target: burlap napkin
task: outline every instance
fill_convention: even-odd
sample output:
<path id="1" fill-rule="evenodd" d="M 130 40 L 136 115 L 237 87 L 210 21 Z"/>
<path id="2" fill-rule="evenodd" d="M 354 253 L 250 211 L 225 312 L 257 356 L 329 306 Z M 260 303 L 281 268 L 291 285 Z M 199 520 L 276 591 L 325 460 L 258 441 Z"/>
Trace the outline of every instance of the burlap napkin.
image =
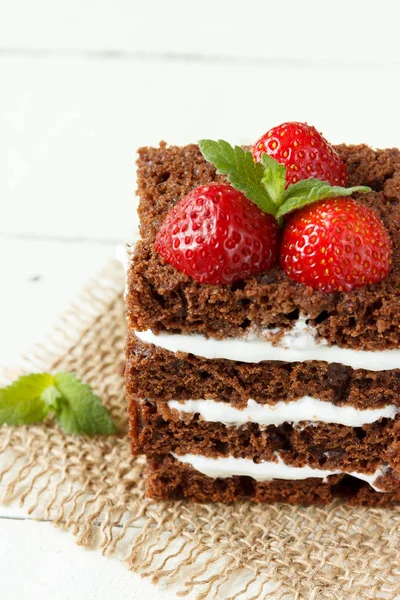
<path id="1" fill-rule="evenodd" d="M 230 505 L 199 505 L 183 502 L 156 503 L 144 498 L 143 474 L 144 460 L 130 457 L 122 371 L 125 328 L 123 295 L 124 275 L 119 263 L 113 262 L 83 292 L 75 304 L 60 320 L 47 347 L 37 348 L 26 360 L 25 371 L 68 370 L 76 373 L 93 387 L 109 408 L 120 432 L 119 436 L 88 438 L 66 435 L 54 424 L 16 428 L 0 427 L 0 482 L 4 490 L 3 503 L 17 501 L 37 518 L 52 520 L 56 526 L 72 531 L 78 544 L 99 549 L 104 554 L 118 553 L 125 560 L 129 568 L 151 578 L 154 583 L 172 584 L 178 596 L 224 599 L 358 599 L 395 598 L 400 591 L 400 509 L 349 508 L 338 503 L 325 508 L 257 505 L 247 502 Z"/>

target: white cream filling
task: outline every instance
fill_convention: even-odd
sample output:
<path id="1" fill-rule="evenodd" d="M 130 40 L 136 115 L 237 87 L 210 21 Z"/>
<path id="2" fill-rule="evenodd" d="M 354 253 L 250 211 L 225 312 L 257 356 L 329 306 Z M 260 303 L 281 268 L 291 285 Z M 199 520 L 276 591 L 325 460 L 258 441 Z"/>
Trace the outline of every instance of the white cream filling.
<path id="1" fill-rule="evenodd" d="M 387 466 L 381 466 L 372 474 L 334 470 L 315 469 L 308 466 L 300 467 L 294 467 L 285 464 L 278 454 L 276 454 L 277 462 L 269 461 L 263 461 L 259 463 L 255 463 L 250 459 L 229 457 L 209 458 L 199 455 L 187 454 L 180 456 L 173 453 L 174 458 L 183 463 L 188 464 L 198 471 L 211 478 L 225 478 L 235 476 L 248 476 L 258 481 L 267 481 L 275 479 L 294 480 L 302 480 L 310 478 L 319 478 L 326 482 L 326 478 L 331 475 L 344 474 L 350 475 L 358 479 L 368 482 L 375 491 L 384 491 L 379 488 L 374 483 L 378 477 L 384 474 L 387 470 Z"/>
<path id="2" fill-rule="evenodd" d="M 220 422 L 226 425 L 238 426 L 248 423 L 255 423 L 261 426 L 280 425 L 286 422 L 291 423 L 297 423 L 305 421 L 341 424 L 352 427 L 357 427 L 377 421 L 382 418 L 394 418 L 399 410 L 396 406 L 390 405 L 376 409 L 357 409 L 351 406 L 339 406 L 309 396 L 305 396 L 295 401 L 286 402 L 280 401 L 274 405 L 261 404 L 250 398 L 246 407 L 242 409 L 236 408 L 228 403 L 202 399 L 181 401 L 173 400 L 168 401 L 169 408 L 174 409 L 182 413 L 191 414 L 198 413 L 205 422 Z"/>
<path id="3" fill-rule="evenodd" d="M 366 369 L 372 371 L 382 371 L 400 368 L 400 349 L 377 351 L 365 351 L 343 348 L 336 346 L 328 346 L 326 340 L 316 340 L 313 334 L 313 328 L 306 325 L 304 319 L 299 319 L 295 326 L 282 337 L 277 345 L 261 337 L 235 338 L 215 339 L 206 337 L 200 334 L 174 334 L 163 332 L 157 335 L 150 330 L 134 332 L 138 338 L 144 342 L 153 344 L 172 352 L 180 352 L 189 353 L 208 359 L 225 359 L 250 363 L 265 361 L 300 362 L 315 360 L 341 364 L 357 369 Z"/>

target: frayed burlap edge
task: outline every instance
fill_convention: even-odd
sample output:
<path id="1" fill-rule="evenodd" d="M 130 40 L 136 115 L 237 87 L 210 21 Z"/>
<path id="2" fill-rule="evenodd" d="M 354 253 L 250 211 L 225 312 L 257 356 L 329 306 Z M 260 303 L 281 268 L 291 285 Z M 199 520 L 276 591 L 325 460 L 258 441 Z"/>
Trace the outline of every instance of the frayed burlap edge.
<path id="1" fill-rule="evenodd" d="M 63 315 L 47 343 L 25 357 L 23 371 L 68 370 L 76 373 L 91 385 L 109 407 L 120 432 L 118 436 L 87 438 L 66 435 L 52 421 L 40 426 L 0 429 L 0 486 L 4 491 L 2 503 L 17 502 L 37 519 L 52 520 L 55 525 L 73 533 L 78 544 L 99 550 L 105 555 L 116 553 L 124 558 L 128 567 L 157 583 L 173 585 L 178 597 L 246 599 L 358 599 L 395 598 L 400 591 L 400 509 L 351 508 L 337 503 L 325 508 L 257 505 L 247 502 L 232 505 L 196 505 L 184 502 L 154 503 L 144 497 L 143 472 L 144 460 L 130 457 L 122 372 L 125 329 L 123 296 L 124 278 L 120 264 L 113 261 L 82 293 L 76 302 Z"/>

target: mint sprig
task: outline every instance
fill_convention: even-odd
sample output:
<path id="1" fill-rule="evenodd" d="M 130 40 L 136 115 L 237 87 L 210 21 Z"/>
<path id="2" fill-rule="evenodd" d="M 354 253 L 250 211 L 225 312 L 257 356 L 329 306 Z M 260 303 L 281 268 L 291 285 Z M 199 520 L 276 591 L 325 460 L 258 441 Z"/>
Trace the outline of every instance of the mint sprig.
<path id="1" fill-rule="evenodd" d="M 369 187 L 363 186 L 355 186 L 350 188 L 346 188 L 338 186 L 332 186 L 327 182 L 312 178 L 309 178 L 290 185 L 284 193 L 282 202 L 275 215 L 277 219 L 294 210 L 323 199 L 336 197 L 349 196 L 355 192 L 368 192 L 372 190 Z"/>
<path id="2" fill-rule="evenodd" d="M 262 159 L 262 164 L 264 168 L 263 176 L 261 182 L 269 195 L 275 207 L 279 207 L 283 193 L 284 194 L 286 183 L 286 168 L 270 156 L 263 152 Z M 252 158 L 254 160 L 250 152 L 248 152 Z"/>
<path id="3" fill-rule="evenodd" d="M 276 217 L 279 222 L 284 215 L 304 206 L 326 198 L 348 196 L 356 192 L 370 192 L 371 188 L 364 186 L 356 186 L 349 188 L 333 186 L 326 182 L 310 178 L 289 185 L 286 190 L 286 167 L 265 153 L 262 156 L 262 163 L 254 161 L 252 154 L 239 146 L 232 147 L 229 143 L 223 140 L 216 141 L 205 139 L 198 142 L 199 147 L 205 159 L 216 167 L 217 173 L 225 175 L 231 185 L 257 204 L 261 210 Z"/>
<path id="4" fill-rule="evenodd" d="M 270 195 L 265 186 L 260 183 L 264 175 L 264 167 L 259 163 L 255 163 L 250 152 L 244 152 L 242 148 L 238 146 L 233 147 L 227 142 L 221 139 L 217 142 L 210 140 L 200 140 L 199 146 L 203 156 L 217 168 L 217 173 L 225 175 L 233 187 L 243 192 L 248 198 L 252 200 L 265 212 L 270 214 L 274 214 L 274 204 Z"/>
<path id="5" fill-rule="evenodd" d="M 80 435 L 106 435 L 115 433 L 116 429 L 108 410 L 101 402 L 100 398 L 92 392 L 91 388 L 71 373 L 60 372 L 54 375 L 45 373 L 22 376 L 9 386 L 0 389 L 0 425 L 23 425 L 42 422 L 50 413 L 54 413 L 56 419 L 65 432 Z"/>

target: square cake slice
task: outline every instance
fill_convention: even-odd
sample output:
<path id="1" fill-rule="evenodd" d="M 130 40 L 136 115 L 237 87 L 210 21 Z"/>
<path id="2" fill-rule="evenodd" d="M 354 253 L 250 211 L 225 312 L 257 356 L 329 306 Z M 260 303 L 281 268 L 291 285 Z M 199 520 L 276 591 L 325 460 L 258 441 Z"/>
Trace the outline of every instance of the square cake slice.
<path id="1" fill-rule="evenodd" d="M 141 233 L 127 271 L 126 297 L 128 330 L 126 349 L 126 391 L 129 404 L 132 453 L 147 456 L 147 493 L 156 499 L 187 498 L 197 501 L 233 501 L 246 498 L 261 502 L 326 503 L 339 496 L 354 504 L 384 505 L 400 499 L 400 150 L 373 150 L 366 146 L 339 146 L 335 148 L 347 166 L 350 185 L 368 185 L 372 190 L 356 198 L 380 216 L 391 238 L 393 253 L 389 274 L 380 281 L 346 292 L 327 293 L 292 281 L 279 266 L 227 285 L 201 283 L 164 261 L 155 247 L 157 233 L 169 210 L 195 187 L 225 180 L 203 157 L 197 146 L 169 147 L 162 143 L 159 148 L 139 149 L 138 186 Z"/>

